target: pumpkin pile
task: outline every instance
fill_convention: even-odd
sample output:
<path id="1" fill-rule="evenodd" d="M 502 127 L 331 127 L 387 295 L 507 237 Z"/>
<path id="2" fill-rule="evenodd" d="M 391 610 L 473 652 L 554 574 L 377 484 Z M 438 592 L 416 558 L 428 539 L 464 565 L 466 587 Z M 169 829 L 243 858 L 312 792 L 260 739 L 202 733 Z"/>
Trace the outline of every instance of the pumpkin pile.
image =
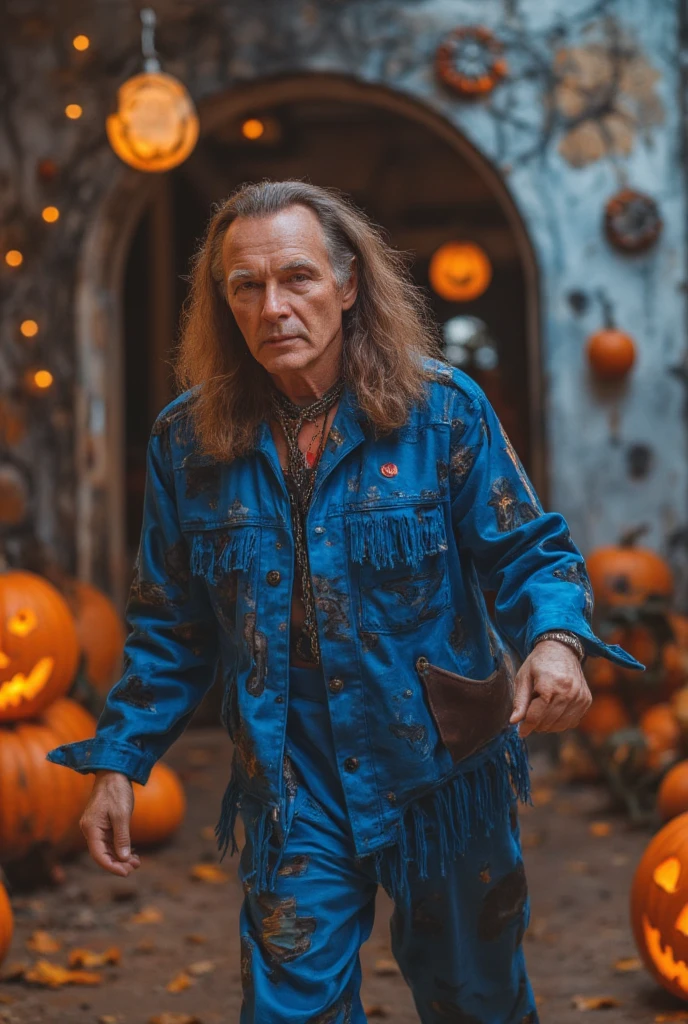
<path id="1" fill-rule="evenodd" d="M 625 536 L 619 545 L 594 550 L 586 561 L 595 601 L 595 631 L 609 644 L 618 644 L 648 667 L 644 673 L 627 669 L 600 658 L 588 658 L 583 669 L 594 700 L 573 734 L 565 739 L 560 750 L 567 777 L 583 781 L 603 779 L 634 822 L 648 822 L 688 811 L 688 618 L 673 609 L 674 581 L 670 566 L 654 551 L 637 545 L 639 530 Z"/>
<path id="2" fill-rule="evenodd" d="M 7 892 L 3 885 L 0 882 L 0 964 L 3 961 L 10 947 L 13 935 L 14 927 L 14 921 L 11 907 Z"/>

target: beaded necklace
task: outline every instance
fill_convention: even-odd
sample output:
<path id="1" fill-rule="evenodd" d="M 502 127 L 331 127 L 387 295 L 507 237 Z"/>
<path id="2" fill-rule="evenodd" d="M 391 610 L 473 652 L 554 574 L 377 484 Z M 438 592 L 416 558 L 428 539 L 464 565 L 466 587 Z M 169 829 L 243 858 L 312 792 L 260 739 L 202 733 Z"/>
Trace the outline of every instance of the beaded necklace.
<path id="1" fill-rule="evenodd" d="M 322 396 L 306 406 L 297 405 L 282 392 L 274 387 L 271 395 L 274 412 L 283 430 L 288 450 L 287 467 L 284 474 L 291 505 L 294 535 L 296 565 L 300 576 L 305 615 L 303 624 L 295 645 L 298 656 L 304 660 L 318 664 L 320 660 L 320 650 L 315 613 L 315 605 L 305 537 L 305 522 L 314 487 L 317 466 L 325 444 L 324 426 L 328 411 L 339 398 L 344 386 L 344 378 L 339 378 Z M 315 454 L 308 452 L 310 459 L 301 451 L 297 440 L 304 421 L 315 422 L 321 413 L 325 413 L 319 445 Z"/>

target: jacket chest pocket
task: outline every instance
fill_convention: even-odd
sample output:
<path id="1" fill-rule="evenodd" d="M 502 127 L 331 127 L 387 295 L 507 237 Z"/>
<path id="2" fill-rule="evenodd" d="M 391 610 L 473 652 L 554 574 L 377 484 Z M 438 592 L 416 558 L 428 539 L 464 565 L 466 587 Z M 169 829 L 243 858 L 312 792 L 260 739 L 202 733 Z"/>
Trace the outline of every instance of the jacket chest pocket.
<path id="1" fill-rule="evenodd" d="M 448 545 L 442 506 L 415 505 L 410 507 L 353 511 L 346 514 L 346 528 L 355 594 L 358 602 L 359 626 L 364 631 L 387 633 L 409 630 L 437 616 L 451 604 L 447 556 Z"/>
<path id="2" fill-rule="evenodd" d="M 256 523 L 238 523 L 229 521 L 210 524 L 196 524 L 187 534 L 190 550 L 190 574 L 203 578 L 207 586 L 210 600 L 219 623 L 227 632 L 234 632 L 237 622 L 237 609 L 243 606 L 245 610 L 255 608 L 255 587 L 259 556 L 260 528 Z"/>

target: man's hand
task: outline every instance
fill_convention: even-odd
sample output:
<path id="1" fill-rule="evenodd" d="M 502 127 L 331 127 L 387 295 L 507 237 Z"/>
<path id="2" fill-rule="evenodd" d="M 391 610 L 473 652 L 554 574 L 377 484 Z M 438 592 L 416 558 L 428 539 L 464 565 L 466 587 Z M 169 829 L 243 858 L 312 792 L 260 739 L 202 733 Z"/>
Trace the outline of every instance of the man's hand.
<path id="1" fill-rule="evenodd" d="M 90 854 L 101 867 L 115 874 L 125 877 L 140 866 L 140 858 L 131 850 L 129 826 L 134 804 L 133 788 L 130 779 L 120 772 L 109 770 L 98 770 L 90 797 L 79 823 L 88 844 Z"/>
<path id="2" fill-rule="evenodd" d="M 590 707 L 592 696 L 584 676 L 576 653 L 567 645 L 556 640 L 544 640 L 537 644 L 522 664 L 515 678 L 515 698 L 510 723 L 519 722 L 519 734 L 522 738 L 532 731 L 562 731 L 575 726 Z"/>

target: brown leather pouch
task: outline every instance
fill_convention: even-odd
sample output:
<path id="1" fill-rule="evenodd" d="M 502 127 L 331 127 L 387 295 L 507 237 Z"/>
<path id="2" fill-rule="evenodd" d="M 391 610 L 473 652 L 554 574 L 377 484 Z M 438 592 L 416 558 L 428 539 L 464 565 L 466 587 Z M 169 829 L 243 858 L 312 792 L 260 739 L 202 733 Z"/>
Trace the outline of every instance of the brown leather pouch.
<path id="1" fill-rule="evenodd" d="M 502 659 L 493 673 L 485 679 L 474 679 L 459 675 L 429 662 L 427 658 L 420 656 L 416 662 L 416 668 L 424 686 L 427 697 L 440 737 L 455 763 L 469 756 L 508 726 L 513 707 L 514 695 L 514 678 L 507 660 Z"/>

